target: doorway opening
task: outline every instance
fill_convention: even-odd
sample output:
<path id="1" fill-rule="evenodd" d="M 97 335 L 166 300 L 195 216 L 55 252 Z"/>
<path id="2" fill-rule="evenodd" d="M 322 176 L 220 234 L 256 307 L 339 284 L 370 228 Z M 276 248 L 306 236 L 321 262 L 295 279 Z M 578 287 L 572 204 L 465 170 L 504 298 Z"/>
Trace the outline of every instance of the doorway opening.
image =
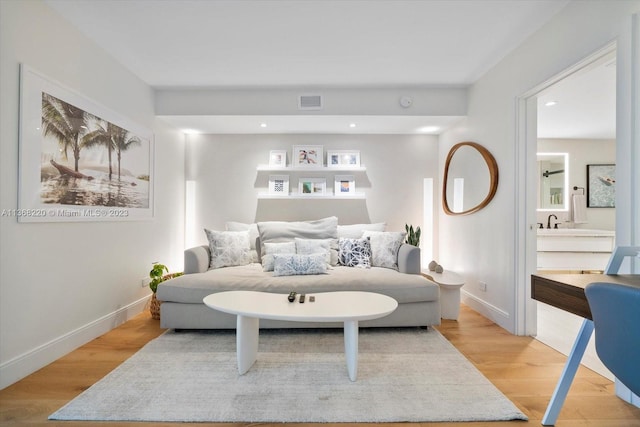
<path id="1" fill-rule="evenodd" d="M 615 236 L 615 209 L 589 209 L 585 205 L 575 217 L 580 204 L 573 204 L 574 200 L 587 202 L 589 196 L 588 165 L 603 164 L 615 164 L 616 141 L 615 137 L 616 57 L 616 44 L 611 43 L 558 75 L 528 92 L 518 100 L 519 136 L 524 142 L 525 155 L 519 156 L 523 178 L 520 188 L 524 195 L 518 206 L 526 214 L 522 221 L 522 229 L 527 231 L 520 235 L 524 244 L 519 246 L 523 252 L 518 265 L 521 277 L 528 278 L 540 270 L 552 273 L 603 270 L 610 256 L 602 253 L 602 259 L 585 261 L 585 256 L 572 256 L 570 251 L 553 253 L 553 246 L 548 245 L 558 226 L 561 232 L 596 230 L 608 230 Z M 517 307 L 524 315 L 518 317 L 519 332 L 533 336 L 564 354 L 568 354 L 567 343 L 572 343 L 582 320 L 567 313 L 560 313 L 531 299 L 530 283 L 526 283 L 518 294 Z M 612 377 L 598 359 L 591 344 L 583 360 L 584 364 L 606 376 Z M 549 162 L 553 154 L 566 154 L 566 161 L 561 165 Z M 543 160 L 549 171 L 554 173 L 543 174 Z M 543 159 L 538 162 L 538 153 L 544 153 Z M 561 175 L 564 180 L 552 179 Z"/>

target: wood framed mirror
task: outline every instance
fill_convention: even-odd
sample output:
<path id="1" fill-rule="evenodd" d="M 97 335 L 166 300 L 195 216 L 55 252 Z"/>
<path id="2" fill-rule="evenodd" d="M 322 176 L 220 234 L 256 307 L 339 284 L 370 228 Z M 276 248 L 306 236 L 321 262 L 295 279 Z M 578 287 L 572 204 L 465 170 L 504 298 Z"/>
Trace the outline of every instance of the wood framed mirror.
<path id="1" fill-rule="evenodd" d="M 488 205 L 495 195 L 498 184 L 498 167 L 494 157 L 486 148 L 479 144 L 472 142 L 460 142 L 451 148 L 446 159 L 444 173 L 442 196 L 442 202 L 445 213 L 449 215 L 467 215 L 478 211 Z"/>

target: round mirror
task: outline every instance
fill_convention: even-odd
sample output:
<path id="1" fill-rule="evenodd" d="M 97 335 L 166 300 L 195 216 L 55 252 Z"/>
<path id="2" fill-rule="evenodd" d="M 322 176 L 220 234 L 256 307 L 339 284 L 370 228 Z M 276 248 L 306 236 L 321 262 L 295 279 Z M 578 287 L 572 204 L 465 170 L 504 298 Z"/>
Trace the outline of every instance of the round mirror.
<path id="1" fill-rule="evenodd" d="M 447 156 L 445 165 L 442 196 L 443 208 L 448 215 L 464 215 L 473 213 L 485 207 L 492 199 L 496 193 L 498 182 L 498 168 L 495 159 L 487 149 L 475 142 L 462 142 L 453 146 Z"/>

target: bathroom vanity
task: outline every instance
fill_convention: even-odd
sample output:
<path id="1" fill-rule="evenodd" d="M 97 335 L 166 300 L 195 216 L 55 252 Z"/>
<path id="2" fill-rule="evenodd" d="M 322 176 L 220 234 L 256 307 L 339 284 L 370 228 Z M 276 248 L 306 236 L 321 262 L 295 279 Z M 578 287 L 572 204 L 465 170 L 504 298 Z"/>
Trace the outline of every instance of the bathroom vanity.
<path id="1" fill-rule="evenodd" d="M 600 272 L 605 269 L 615 245 L 615 232 L 607 230 L 579 229 L 537 229 L 537 271 L 594 272 Z"/>

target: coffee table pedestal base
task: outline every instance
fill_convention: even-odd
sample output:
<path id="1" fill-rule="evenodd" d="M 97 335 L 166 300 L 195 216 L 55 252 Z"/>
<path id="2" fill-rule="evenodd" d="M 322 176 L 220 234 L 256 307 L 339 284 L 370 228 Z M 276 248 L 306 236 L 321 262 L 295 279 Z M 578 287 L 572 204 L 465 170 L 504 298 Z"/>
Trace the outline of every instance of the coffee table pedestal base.
<path id="1" fill-rule="evenodd" d="M 240 315 L 238 315 L 237 318 L 236 344 L 237 348 L 237 362 L 239 374 L 242 375 L 246 373 L 256 361 L 259 341 L 259 319 Z"/>
<path id="2" fill-rule="evenodd" d="M 259 319 L 247 316 L 237 315 L 237 322 L 236 340 L 237 352 L 237 363 L 239 375 L 242 375 L 249 371 L 257 359 L 259 340 Z M 358 347 L 359 325 L 359 321 L 344 321 L 344 339 L 346 362 L 349 377 L 351 381 L 356 381 L 358 368 Z"/>

